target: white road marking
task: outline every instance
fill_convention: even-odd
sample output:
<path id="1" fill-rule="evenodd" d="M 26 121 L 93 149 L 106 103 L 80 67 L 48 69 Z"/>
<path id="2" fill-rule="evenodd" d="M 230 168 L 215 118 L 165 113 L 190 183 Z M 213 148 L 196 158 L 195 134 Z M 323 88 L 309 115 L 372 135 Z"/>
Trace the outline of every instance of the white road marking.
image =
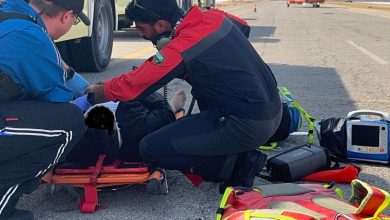
<path id="1" fill-rule="evenodd" d="M 359 50 L 363 53 L 370 57 L 370 58 L 374 60 L 380 64 L 388 64 L 388 62 L 379 57 L 368 50 L 362 47 L 357 45 L 357 44 L 352 41 L 348 41 L 347 39 L 347 43 L 348 43 L 352 46 Z"/>

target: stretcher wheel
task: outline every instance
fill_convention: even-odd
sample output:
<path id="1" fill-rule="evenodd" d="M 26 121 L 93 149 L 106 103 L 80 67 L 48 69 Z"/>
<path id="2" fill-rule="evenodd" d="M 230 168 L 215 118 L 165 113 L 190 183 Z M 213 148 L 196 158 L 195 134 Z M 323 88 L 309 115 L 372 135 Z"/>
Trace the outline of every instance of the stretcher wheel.
<path id="1" fill-rule="evenodd" d="M 146 191 L 151 194 L 156 195 L 164 195 L 168 193 L 168 187 L 166 175 L 165 170 L 161 169 L 160 171 L 159 169 L 160 174 L 161 174 L 159 178 L 151 178 L 146 185 Z"/>

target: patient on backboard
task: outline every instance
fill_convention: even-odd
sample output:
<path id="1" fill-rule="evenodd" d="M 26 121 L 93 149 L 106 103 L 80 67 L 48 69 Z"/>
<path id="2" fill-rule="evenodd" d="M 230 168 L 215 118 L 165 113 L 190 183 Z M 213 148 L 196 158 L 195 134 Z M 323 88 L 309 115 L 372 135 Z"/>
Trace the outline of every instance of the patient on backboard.
<path id="1" fill-rule="evenodd" d="M 87 128 L 83 137 L 66 158 L 66 162 L 76 163 L 82 165 L 90 166 L 95 164 L 100 154 L 106 154 L 104 162 L 106 164 L 111 163 L 117 159 L 124 161 L 137 162 L 142 162 L 142 158 L 140 157 L 138 147 L 139 143 L 143 137 L 183 116 L 185 112 L 183 108 L 186 100 L 186 96 L 184 90 L 179 90 L 171 99 L 169 102 L 160 94 L 156 92 L 142 99 L 126 102 L 109 102 L 93 106 L 85 114 L 85 121 Z"/>

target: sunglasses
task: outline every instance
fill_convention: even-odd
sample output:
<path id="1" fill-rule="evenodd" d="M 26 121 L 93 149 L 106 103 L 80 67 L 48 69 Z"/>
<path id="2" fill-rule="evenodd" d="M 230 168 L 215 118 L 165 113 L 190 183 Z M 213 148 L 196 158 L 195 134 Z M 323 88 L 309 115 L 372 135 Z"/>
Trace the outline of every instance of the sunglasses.
<path id="1" fill-rule="evenodd" d="M 73 25 L 76 25 L 81 22 L 81 20 L 77 14 L 73 12 L 74 17 L 75 15 L 75 20 Z"/>
<path id="2" fill-rule="evenodd" d="M 160 20 L 160 15 L 150 10 L 149 10 L 142 6 L 137 3 L 137 0 L 133 0 L 134 4 L 133 3 L 133 8 L 137 8 L 140 9 L 156 18 L 158 20 Z"/>

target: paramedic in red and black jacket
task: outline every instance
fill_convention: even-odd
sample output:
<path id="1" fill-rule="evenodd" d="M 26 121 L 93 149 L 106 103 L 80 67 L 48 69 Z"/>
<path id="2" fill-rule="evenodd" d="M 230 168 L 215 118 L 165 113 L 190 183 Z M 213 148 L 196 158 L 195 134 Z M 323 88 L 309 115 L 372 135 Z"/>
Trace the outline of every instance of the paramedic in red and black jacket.
<path id="1" fill-rule="evenodd" d="M 266 159 L 266 155 L 254 149 L 265 143 L 275 132 L 280 122 L 282 110 L 276 81 L 271 71 L 260 57 L 247 39 L 250 29 L 246 22 L 241 19 L 218 10 L 201 11 L 196 5 L 186 13 L 179 9 L 175 0 L 133 0 L 127 7 L 126 14 L 134 21 L 142 37 L 153 42 L 159 50 L 158 52 L 135 70 L 121 75 L 100 84 L 91 85 L 87 90 L 94 93 L 96 102 L 111 100 L 127 101 L 147 96 L 175 78 L 183 79 L 192 86 L 192 94 L 197 101 L 201 113 L 189 116 L 168 125 L 144 137 L 140 144 L 140 153 L 145 161 L 162 168 L 178 170 L 190 177 L 196 175 L 203 177 L 203 179 L 216 181 L 225 180 L 225 185 L 242 186 L 252 186 L 255 175 Z M 167 42 L 163 47 L 159 41 Z M 170 41 L 165 38 L 168 32 Z"/>

